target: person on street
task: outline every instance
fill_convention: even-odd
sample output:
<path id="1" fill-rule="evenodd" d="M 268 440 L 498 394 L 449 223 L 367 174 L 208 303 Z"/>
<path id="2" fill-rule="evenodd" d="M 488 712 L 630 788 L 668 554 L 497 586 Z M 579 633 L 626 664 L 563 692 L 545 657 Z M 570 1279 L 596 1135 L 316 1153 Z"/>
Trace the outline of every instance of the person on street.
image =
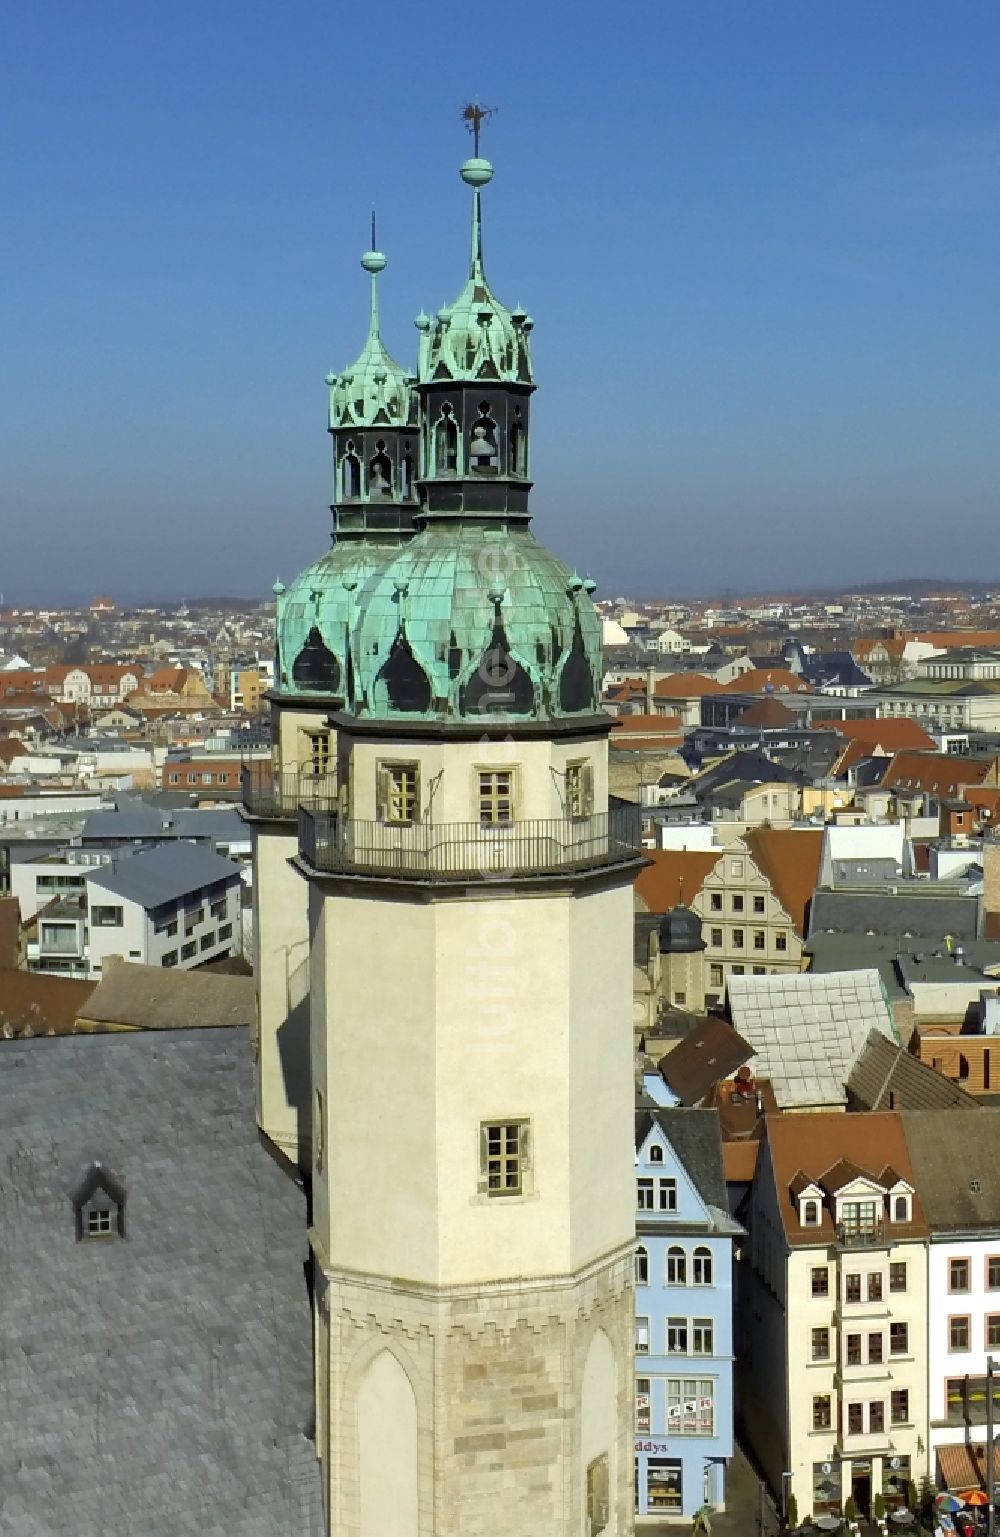
<path id="1" fill-rule="evenodd" d="M 711 1537 L 711 1510 L 707 1504 L 703 1504 L 695 1514 L 693 1524 L 692 1537 L 698 1537 L 698 1534 L 705 1534 L 705 1537 Z"/>

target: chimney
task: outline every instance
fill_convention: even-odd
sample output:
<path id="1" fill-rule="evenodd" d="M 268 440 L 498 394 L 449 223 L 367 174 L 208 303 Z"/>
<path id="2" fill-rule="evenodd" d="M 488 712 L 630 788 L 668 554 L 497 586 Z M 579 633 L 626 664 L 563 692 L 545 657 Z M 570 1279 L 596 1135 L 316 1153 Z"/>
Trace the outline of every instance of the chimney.
<path id="1" fill-rule="evenodd" d="M 985 915 L 1000 913 L 1000 839 L 995 834 L 984 836 L 982 848 L 983 883 L 983 910 Z"/>
<path id="2" fill-rule="evenodd" d="M 655 670 L 651 665 L 646 672 L 646 714 L 655 714 L 654 702 Z"/>

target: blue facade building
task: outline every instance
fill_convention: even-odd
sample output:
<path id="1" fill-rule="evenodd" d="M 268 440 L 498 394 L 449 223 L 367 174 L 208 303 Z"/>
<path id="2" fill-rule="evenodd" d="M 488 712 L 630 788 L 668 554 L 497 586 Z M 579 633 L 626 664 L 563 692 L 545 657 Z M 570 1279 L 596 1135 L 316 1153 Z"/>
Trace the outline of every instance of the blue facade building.
<path id="1" fill-rule="evenodd" d="M 636 1511 L 640 1517 L 692 1516 L 705 1502 L 716 1509 L 724 1508 L 727 1463 L 733 1452 L 733 1243 L 743 1230 L 728 1213 L 719 1119 L 714 1110 L 657 1107 L 651 1104 L 638 1110 L 636 1125 L 636 1291 L 635 1475 Z"/>

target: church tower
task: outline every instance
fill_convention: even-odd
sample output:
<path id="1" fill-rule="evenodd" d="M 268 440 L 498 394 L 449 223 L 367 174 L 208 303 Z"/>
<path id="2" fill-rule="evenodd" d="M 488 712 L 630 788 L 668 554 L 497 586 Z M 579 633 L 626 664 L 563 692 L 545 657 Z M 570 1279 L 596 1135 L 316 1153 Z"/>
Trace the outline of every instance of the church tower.
<path id="1" fill-rule="evenodd" d="M 352 705 L 355 663 L 350 638 L 369 583 L 395 557 L 415 527 L 418 437 L 415 380 L 389 355 L 380 334 L 378 283 L 388 259 L 376 247 L 373 215 L 371 247 L 360 260 L 370 279 L 370 329 L 360 358 L 340 374 L 328 374 L 329 428 L 333 444 L 333 547 L 286 588 L 276 583 L 277 610 L 275 688 L 270 694 L 273 757 L 265 773 L 250 765 L 243 775 L 243 812 L 254 828 L 255 974 L 259 1001 L 255 1047 L 258 1125 L 295 1166 L 308 1170 L 310 1158 L 308 888 L 291 862 L 297 854 L 296 821 L 300 805 L 332 809 L 337 796 L 336 741 L 329 724 L 330 710 Z"/>
<path id="2" fill-rule="evenodd" d="M 455 303 L 420 319 L 418 532 L 368 584 L 352 630 L 353 697 L 332 714 L 341 797 L 334 811 L 302 809 L 298 858 L 310 884 L 312 1170 L 317 1429 L 331 1535 L 349 1537 L 618 1537 L 632 1530 L 633 1249 L 632 884 L 639 860 L 635 809 L 608 805 L 608 716 L 600 711 L 600 627 L 591 588 L 539 544 L 529 527 L 530 317 L 503 305 L 485 281 L 480 199 L 493 171 L 478 151 L 461 169 L 473 196 L 470 275 Z"/>

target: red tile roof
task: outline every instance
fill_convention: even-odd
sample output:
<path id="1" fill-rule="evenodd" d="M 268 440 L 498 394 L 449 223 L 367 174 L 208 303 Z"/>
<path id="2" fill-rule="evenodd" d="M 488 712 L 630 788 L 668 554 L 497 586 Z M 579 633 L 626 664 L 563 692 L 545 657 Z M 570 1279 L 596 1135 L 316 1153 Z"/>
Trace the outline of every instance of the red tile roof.
<path id="1" fill-rule="evenodd" d="M 882 779 L 883 788 L 900 791 L 917 790 L 938 796 L 958 796 L 964 787 L 984 784 L 989 778 L 996 785 L 996 760 L 960 758 L 946 754 L 917 751 L 902 751 L 895 754 Z"/>
<path id="2" fill-rule="evenodd" d="M 643 868 L 636 880 L 635 891 L 651 913 L 665 913 L 680 902 L 689 906 L 701 890 L 705 880 L 721 856 L 721 850 L 709 851 L 675 850 L 659 850 L 647 851 L 648 865 Z"/>
<path id="3" fill-rule="evenodd" d="M 824 834 L 822 829 L 776 828 L 758 828 L 745 834 L 743 840 L 753 861 L 770 883 L 776 897 L 791 919 L 799 936 L 804 938 L 808 909 L 817 881 Z"/>
<path id="4" fill-rule="evenodd" d="M 776 692 L 809 693 L 814 692 L 801 677 L 785 668 L 778 666 L 769 669 L 752 668 L 723 686 L 725 691 L 731 693 L 755 693 Z"/>
<path id="5" fill-rule="evenodd" d="M 672 674 L 660 679 L 654 684 L 654 695 L 661 698 L 672 699 L 692 698 L 723 691 L 723 686 L 717 680 L 696 672 Z"/>

